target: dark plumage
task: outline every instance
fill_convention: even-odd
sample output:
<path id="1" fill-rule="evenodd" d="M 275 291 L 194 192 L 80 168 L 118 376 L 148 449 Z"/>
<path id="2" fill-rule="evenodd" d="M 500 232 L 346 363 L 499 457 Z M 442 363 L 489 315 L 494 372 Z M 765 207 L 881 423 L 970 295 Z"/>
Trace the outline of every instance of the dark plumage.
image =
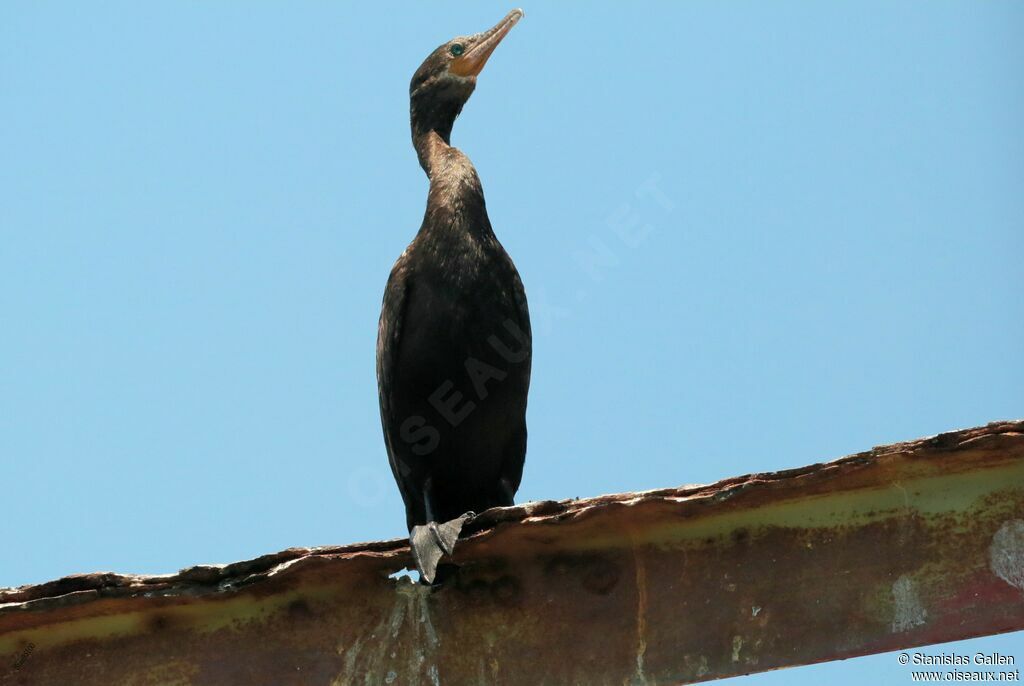
<path id="1" fill-rule="evenodd" d="M 527 436 L 525 417 L 531 365 L 531 333 L 525 293 L 516 268 L 491 229 L 479 178 L 470 160 L 449 143 L 452 124 L 476 86 L 476 77 L 496 45 L 523 14 L 516 9 L 490 31 L 449 41 L 435 50 L 416 71 L 410 86 L 412 139 L 421 164 L 430 181 L 426 212 L 419 232 L 393 267 L 384 296 L 377 341 L 377 372 L 382 422 L 389 461 L 405 503 L 412 549 L 424 581 L 432 582 L 439 558 L 450 555 L 466 513 L 511 504 L 521 479 Z"/>

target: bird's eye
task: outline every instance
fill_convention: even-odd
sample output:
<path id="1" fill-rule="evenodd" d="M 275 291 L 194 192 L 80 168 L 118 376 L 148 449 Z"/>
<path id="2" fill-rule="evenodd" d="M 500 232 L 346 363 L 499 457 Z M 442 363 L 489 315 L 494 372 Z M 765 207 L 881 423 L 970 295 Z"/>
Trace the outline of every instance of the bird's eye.
<path id="1" fill-rule="evenodd" d="M 465 50 L 464 45 L 456 43 L 451 46 L 449 50 L 450 54 L 456 57 L 458 57 L 464 54 Z"/>

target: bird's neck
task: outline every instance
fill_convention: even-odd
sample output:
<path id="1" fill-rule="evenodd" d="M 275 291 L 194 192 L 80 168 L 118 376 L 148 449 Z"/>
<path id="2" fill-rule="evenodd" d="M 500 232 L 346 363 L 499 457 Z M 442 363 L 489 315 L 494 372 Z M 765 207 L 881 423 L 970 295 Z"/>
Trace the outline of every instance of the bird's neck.
<path id="1" fill-rule="evenodd" d="M 450 126 L 446 131 L 433 128 L 418 131 L 414 124 L 413 133 L 413 143 L 421 166 L 431 181 L 444 169 L 447 155 L 453 149 L 449 142 L 450 134 Z"/>
<path id="2" fill-rule="evenodd" d="M 442 149 L 450 147 L 450 137 L 453 125 L 462 108 L 462 103 L 457 100 L 425 97 L 414 94 L 410 101 L 410 120 L 413 142 L 421 166 L 429 177 L 432 165 L 439 162 L 437 155 Z"/>
<path id="3" fill-rule="evenodd" d="M 448 136 L 434 129 L 418 133 L 414 127 L 413 135 L 414 143 L 421 165 L 427 174 L 430 182 L 426 212 L 422 229 L 434 235 L 494 237 L 487 215 L 482 186 L 474 166 L 466 155 L 449 144 Z"/>

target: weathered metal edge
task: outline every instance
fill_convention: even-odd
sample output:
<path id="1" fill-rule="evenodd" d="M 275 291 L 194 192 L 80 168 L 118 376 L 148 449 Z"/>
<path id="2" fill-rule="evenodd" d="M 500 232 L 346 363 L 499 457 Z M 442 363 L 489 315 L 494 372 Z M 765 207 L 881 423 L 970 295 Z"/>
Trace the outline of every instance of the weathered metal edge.
<path id="1" fill-rule="evenodd" d="M 397 570 L 411 562 L 405 538 L 337 546 L 287 549 L 248 560 L 222 565 L 196 565 L 168 575 L 142 575 L 101 572 L 72 575 L 39 584 L 0 589 L 0 616 L 11 612 L 44 611 L 65 605 L 75 605 L 103 598 L 121 598 L 137 596 L 193 596 L 235 590 L 266 578 L 304 558 L 314 557 L 349 558 L 368 556 L 393 558 Z M 833 478 L 898 454 L 922 458 L 964 448 L 970 444 L 1024 433 L 1024 420 L 993 421 L 984 426 L 951 431 L 910 441 L 880 446 L 831 461 L 790 469 L 731 477 L 712 484 L 603 495 L 590 498 L 532 502 L 505 508 L 495 508 L 479 514 L 467 523 L 463 533 L 470 538 L 484 537 L 498 527 L 525 521 L 556 521 L 590 515 L 603 509 L 624 504 L 637 504 L 651 501 L 706 498 L 721 500 L 739 492 L 793 485 L 823 478 Z"/>

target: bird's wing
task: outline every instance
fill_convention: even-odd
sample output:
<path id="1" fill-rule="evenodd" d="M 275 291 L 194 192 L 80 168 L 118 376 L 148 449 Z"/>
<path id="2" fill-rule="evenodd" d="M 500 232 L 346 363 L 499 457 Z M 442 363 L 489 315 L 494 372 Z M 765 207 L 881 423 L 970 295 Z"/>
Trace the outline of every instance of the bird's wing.
<path id="1" fill-rule="evenodd" d="M 526 297 L 525 290 L 517 270 L 513 268 L 514 286 L 514 295 L 519 317 L 518 325 L 531 343 L 531 358 L 532 356 L 532 333 L 528 305 Z"/>
<path id="2" fill-rule="evenodd" d="M 509 490 L 508 497 L 510 506 L 514 501 L 514 495 L 520 485 L 525 458 L 527 439 L 527 428 L 524 420 L 518 425 L 514 434 L 506 449 L 502 469 L 502 478 Z M 527 357 L 522 363 L 524 367 L 522 372 L 525 376 L 526 388 L 528 392 L 532 363 L 532 333 L 528 305 L 524 287 L 517 271 L 513 265 L 512 271 L 513 281 L 513 295 L 515 303 L 519 329 L 525 337 L 525 344 L 527 348 Z"/>
<path id="3" fill-rule="evenodd" d="M 394 448 L 394 444 L 398 441 L 399 418 L 395 417 L 392 405 L 395 366 L 402 334 L 402 328 L 409 284 L 409 276 L 405 253 L 395 264 L 389 277 L 385 291 L 379 323 L 376 355 L 377 361 L 377 376 L 381 416 L 386 448 L 391 466 L 405 501 L 410 503 L 405 486 L 406 481 L 404 471 Z"/>

